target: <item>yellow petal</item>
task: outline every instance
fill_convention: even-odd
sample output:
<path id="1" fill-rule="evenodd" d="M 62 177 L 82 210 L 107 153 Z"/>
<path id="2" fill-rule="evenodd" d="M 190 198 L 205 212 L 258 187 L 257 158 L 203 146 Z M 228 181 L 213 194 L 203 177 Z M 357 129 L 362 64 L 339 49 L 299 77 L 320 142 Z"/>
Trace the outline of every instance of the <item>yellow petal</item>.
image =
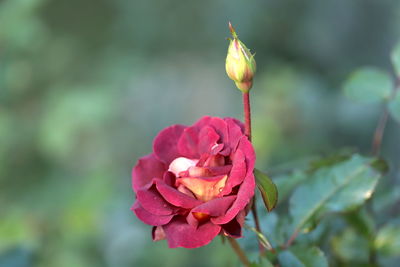
<path id="1" fill-rule="evenodd" d="M 178 178 L 177 182 L 183 185 L 192 192 L 196 197 L 198 199 L 205 202 L 215 198 L 223 189 L 226 183 L 228 176 L 226 175 L 219 179 L 213 180 L 206 180 L 201 178 L 191 177 Z"/>

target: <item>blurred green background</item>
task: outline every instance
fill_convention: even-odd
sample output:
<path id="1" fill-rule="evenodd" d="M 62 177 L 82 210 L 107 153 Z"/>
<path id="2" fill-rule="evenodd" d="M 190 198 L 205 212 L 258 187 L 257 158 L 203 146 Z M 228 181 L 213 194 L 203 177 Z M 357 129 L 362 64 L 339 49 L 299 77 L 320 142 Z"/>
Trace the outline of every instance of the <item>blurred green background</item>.
<path id="1" fill-rule="evenodd" d="M 152 243 L 149 227 L 140 222 L 129 210 L 135 198 L 131 188 L 130 172 L 137 159 L 151 152 L 152 139 L 163 128 L 173 123 L 191 124 L 204 115 L 242 117 L 241 94 L 226 76 L 224 66 L 229 34 L 227 22 L 231 20 L 243 42 L 256 54 L 258 71 L 252 92 L 254 139 L 260 169 L 267 170 L 315 155 L 333 152 L 339 147 L 346 147 L 369 154 L 371 140 L 380 112 L 380 106 L 355 104 L 342 97 L 341 88 L 343 81 L 354 68 L 371 64 L 391 71 L 389 53 L 400 36 L 400 2 L 396 0 L 343 0 L 327 1 L 313 0 L 189 1 L 167 0 L 142 1 L 136 0 L 1 0 L 0 5 L 0 266 L 235 266 L 236 259 L 231 250 L 217 239 L 209 246 L 194 250 L 180 249 L 168 250 L 165 242 Z M 383 145 L 383 155 L 388 158 L 392 168 L 392 174 L 381 186 L 381 191 L 399 184 L 400 127 L 390 119 Z"/>

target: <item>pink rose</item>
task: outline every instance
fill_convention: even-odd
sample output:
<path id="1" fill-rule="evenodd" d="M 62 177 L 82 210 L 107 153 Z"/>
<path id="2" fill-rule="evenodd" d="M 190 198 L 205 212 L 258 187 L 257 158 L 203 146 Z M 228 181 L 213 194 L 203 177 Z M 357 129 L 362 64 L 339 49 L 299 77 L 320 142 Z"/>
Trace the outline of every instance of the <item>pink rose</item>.
<path id="1" fill-rule="evenodd" d="M 173 248 L 177 247 L 194 248 L 206 245 L 220 233 L 236 238 L 241 236 L 241 230 L 246 212 L 246 207 L 254 196 L 255 181 L 253 173 L 255 161 L 255 154 L 252 145 L 244 134 L 243 124 L 234 118 L 203 117 L 192 126 L 173 125 L 161 131 L 155 139 L 153 145 L 153 153 L 139 159 L 132 172 L 132 180 L 133 188 L 137 198 L 132 208 L 137 217 L 145 223 L 153 226 L 153 240 L 167 239 L 169 247 Z"/>

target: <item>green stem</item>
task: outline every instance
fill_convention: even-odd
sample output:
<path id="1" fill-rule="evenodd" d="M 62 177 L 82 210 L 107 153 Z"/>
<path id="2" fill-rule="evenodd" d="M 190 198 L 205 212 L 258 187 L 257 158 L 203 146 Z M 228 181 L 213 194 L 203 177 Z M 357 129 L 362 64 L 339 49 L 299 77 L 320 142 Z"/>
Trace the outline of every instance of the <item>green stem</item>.
<path id="1" fill-rule="evenodd" d="M 240 246 L 236 240 L 237 239 L 235 239 L 231 237 L 227 237 L 228 240 L 232 248 L 235 252 L 237 255 L 239 259 L 243 264 L 244 266 L 248 267 L 250 266 L 250 262 L 247 257 L 243 250 L 242 250 Z"/>
<path id="2" fill-rule="evenodd" d="M 276 252 L 274 248 L 273 248 L 271 244 L 268 240 L 263 234 L 259 232 L 253 227 L 251 227 L 245 224 L 244 227 L 254 232 L 259 240 L 263 245 L 263 247 L 270 251 L 270 252 L 275 254 Z"/>

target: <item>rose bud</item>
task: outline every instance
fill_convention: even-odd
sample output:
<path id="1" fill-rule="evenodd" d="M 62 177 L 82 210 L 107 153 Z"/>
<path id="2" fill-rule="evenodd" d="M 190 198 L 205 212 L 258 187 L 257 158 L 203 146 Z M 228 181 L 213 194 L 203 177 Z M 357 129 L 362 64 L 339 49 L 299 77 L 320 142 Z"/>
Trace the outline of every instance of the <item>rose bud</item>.
<path id="1" fill-rule="evenodd" d="M 161 131 L 154 140 L 152 153 L 139 159 L 132 172 L 132 180 L 133 190 L 136 194 L 136 200 L 132 208 L 137 217 L 145 223 L 153 226 L 152 236 L 154 241 L 166 239 L 170 248 L 180 247 L 194 248 L 206 245 L 210 242 L 219 234 L 237 238 L 242 237 L 242 228 L 249 204 L 254 194 L 255 180 L 253 173 L 255 161 L 255 154 L 252 145 L 244 134 L 243 124 L 237 120 L 232 118 L 203 117 L 192 126 L 173 125 Z"/>
<path id="2" fill-rule="evenodd" d="M 230 43 L 228 49 L 228 53 L 226 59 L 226 71 L 229 78 L 233 80 L 238 88 L 244 93 L 248 92 L 252 86 L 253 81 L 253 77 L 256 71 L 256 63 L 254 58 L 254 54 L 251 54 L 248 48 L 239 40 L 237 35 L 230 22 L 229 25 L 230 29 L 233 39 L 230 39 Z"/>

